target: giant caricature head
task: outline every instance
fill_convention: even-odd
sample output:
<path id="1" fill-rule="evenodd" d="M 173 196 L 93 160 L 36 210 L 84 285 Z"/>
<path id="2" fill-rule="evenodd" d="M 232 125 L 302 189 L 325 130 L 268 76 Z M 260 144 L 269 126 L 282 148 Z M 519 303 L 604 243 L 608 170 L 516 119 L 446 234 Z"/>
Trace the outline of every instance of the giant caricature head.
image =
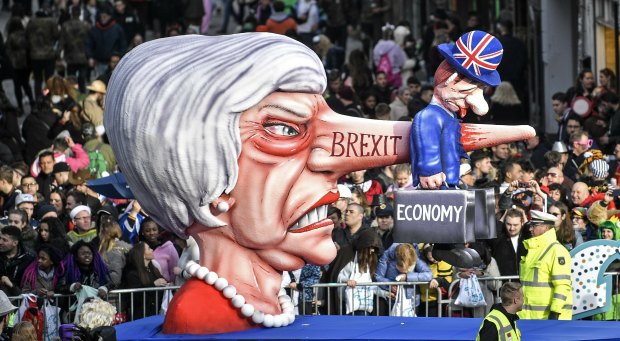
<path id="1" fill-rule="evenodd" d="M 188 281 L 170 303 L 163 330 L 167 333 L 210 333 L 247 329 L 261 322 L 266 326 L 276 326 L 283 321 L 273 317 L 287 314 L 280 290 L 282 272 L 301 268 L 306 263 L 327 264 L 335 257 L 336 250 L 331 238 L 332 220 L 327 218 L 327 206 L 339 198 L 336 181 L 349 172 L 405 162 L 409 157 L 408 143 L 410 126 L 408 122 L 372 121 L 335 114 L 321 96 L 327 85 L 323 66 L 315 53 L 302 44 L 284 36 L 265 33 L 250 33 L 217 37 L 185 36 L 154 40 L 136 47 L 121 60 L 111 78 L 106 104 L 105 126 L 120 167 L 142 207 L 164 228 L 182 236 L 192 235 L 200 249 L 199 263 L 188 267 L 197 278 Z M 509 135 L 470 127 L 463 134 L 465 150 L 481 148 Z M 227 299 L 217 307 L 215 301 L 223 297 Z"/>
<path id="2" fill-rule="evenodd" d="M 464 114 L 470 107 L 474 113 L 481 116 L 488 112 L 488 105 L 483 97 L 484 86 L 497 87 L 500 83 L 500 77 L 496 69 L 500 63 L 503 55 L 503 49 L 499 40 L 490 34 L 482 31 L 471 31 L 464 34 L 453 44 L 442 44 L 437 47 L 439 51 L 445 59 L 438 68 L 435 74 L 435 98 L 441 102 L 447 109 L 453 112 L 460 111 L 461 118 Z"/>
<path id="3" fill-rule="evenodd" d="M 296 41 L 280 35 L 252 33 L 218 37 L 188 36 L 161 39 L 140 45 L 121 60 L 111 79 L 106 105 L 105 125 L 120 166 L 133 192 L 144 208 L 161 226 L 182 236 L 193 235 L 200 249 L 200 264 L 226 278 L 246 300 L 265 313 L 279 313 L 278 298 L 282 271 L 300 269 L 305 263 L 326 264 L 334 258 L 336 250 L 331 239 L 332 221 L 326 217 L 328 205 L 338 199 L 336 180 L 348 172 L 402 162 L 408 158 L 407 139 L 409 124 L 405 122 L 375 122 L 370 126 L 364 120 L 338 115 L 329 108 L 321 96 L 327 84 L 323 66 L 315 53 Z M 184 329 L 180 332 L 232 331 L 219 325 L 219 329 Z M 228 207 L 218 211 L 213 204 L 226 201 Z"/>

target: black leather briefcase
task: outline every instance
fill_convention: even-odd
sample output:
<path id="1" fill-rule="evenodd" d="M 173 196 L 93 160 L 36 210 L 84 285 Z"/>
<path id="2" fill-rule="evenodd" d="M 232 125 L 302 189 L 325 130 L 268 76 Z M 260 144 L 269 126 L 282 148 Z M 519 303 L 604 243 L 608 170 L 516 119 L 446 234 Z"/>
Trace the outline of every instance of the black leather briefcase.
<path id="1" fill-rule="evenodd" d="M 463 243 L 475 241 L 476 209 L 476 192 L 465 190 L 405 190 L 395 192 L 394 207 L 394 229 L 393 236 L 395 242 L 420 243 Z"/>

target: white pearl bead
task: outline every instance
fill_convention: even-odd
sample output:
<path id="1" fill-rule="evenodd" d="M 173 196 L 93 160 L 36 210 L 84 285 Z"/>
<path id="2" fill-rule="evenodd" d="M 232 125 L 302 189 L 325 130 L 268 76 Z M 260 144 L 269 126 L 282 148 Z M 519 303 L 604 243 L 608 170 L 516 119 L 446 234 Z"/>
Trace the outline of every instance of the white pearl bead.
<path id="1" fill-rule="evenodd" d="M 288 308 L 293 308 L 294 306 L 292 302 L 290 301 L 285 302 L 281 303 L 281 308 L 284 310 Z"/>
<path id="2" fill-rule="evenodd" d="M 200 267 L 196 273 L 196 277 L 200 279 L 200 280 L 204 280 L 205 277 L 209 272 L 208 268 L 204 267 Z"/>
<path id="3" fill-rule="evenodd" d="M 223 201 L 217 204 L 217 211 L 221 213 L 227 212 L 230 208 L 229 204 L 227 202 Z"/>
<path id="4" fill-rule="evenodd" d="M 200 269 L 200 265 L 196 263 L 192 263 L 188 268 L 188 272 L 193 275 L 195 275 L 198 270 Z"/>
<path id="5" fill-rule="evenodd" d="M 274 318 L 274 322 L 273 326 L 274 328 L 278 328 L 282 326 L 283 324 L 283 317 L 280 315 L 275 315 Z"/>
<path id="6" fill-rule="evenodd" d="M 213 272 L 209 272 L 205 278 L 206 279 L 204 279 L 207 284 L 212 285 L 215 283 L 218 278 L 218 277 L 217 273 Z"/>
<path id="7" fill-rule="evenodd" d="M 284 288 L 280 288 L 278 295 L 279 296 L 286 295 L 286 292 Z"/>
<path id="8" fill-rule="evenodd" d="M 287 295 L 280 295 L 278 298 L 279 303 L 282 304 L 286 302 L 290 302 L 292 301 L 290 297 Z"/>
<path id="9" fill-rule="evenodd" d="M 232 299 L 236 294 L 236 289 L 234 286 L 230 285 L 227 285 L 222 291 L 223 295 L 227 298 Z"/>
<path id="10" fill-rule="evenodd" d="M 228 286 L 228 282 L 225 278 L 221 277 L 214 282 L 214 286 L 217 290 L 221 291 L 226 287 Z"/>
<path id="11" fill-rule="evenodd" d="M 294 313 L 288 313 L 283 315 L 288 319 L 289 324 L 291 324 L 295 321 L 295 317 Z"/>
<path id="12" fill-rule="evenodd" d="M 294 306 L 292 307 L 283 308 L 283 310 L 282 310 L 284 314 L 293 314 L 294 312 Z"/>
<path id="13" fill-rule="evenodd" d="M 253 305 L 245 303 L 241 308 L 241 312 L 244 316 L 249 317 L 253 316 L 255 310 Z"/>
<path id="14" fill-rule="evenodd" d="M 245 303 L 245 298 L 242 296 L 237 294 L 231 299 L 232 305 L 236 308 L 241 308 Z"/>
<path id="15" fill-rule="evenodd" d="M 283 314 L 280 315 L 280 316 L 282 323 L 282 327 L 288 326 L 290 324 L 287 316 Z"/>
<path id="16" fill-rule="evenodd" d="M 196 264 L 197 263 L 193 260 L 189 260 L 186 264 L 185 269 L 187 272 L 189 269 L 189 268 L 192 264 Z"/>
<path id="17" fill-rule="evenodd" d="M 264 317 L 263 325 L 268 328 L 270 328 L 274 326 L 274 316 L 270 314 L 265 314 Z"/>
<path id="18" fill-rule="evenodd" d="M 265 316 L 263 312 L 256 310 L 252 316 L 252 321 L 257 324 L 262 324 L 264 320 L 264 316 Z"/>

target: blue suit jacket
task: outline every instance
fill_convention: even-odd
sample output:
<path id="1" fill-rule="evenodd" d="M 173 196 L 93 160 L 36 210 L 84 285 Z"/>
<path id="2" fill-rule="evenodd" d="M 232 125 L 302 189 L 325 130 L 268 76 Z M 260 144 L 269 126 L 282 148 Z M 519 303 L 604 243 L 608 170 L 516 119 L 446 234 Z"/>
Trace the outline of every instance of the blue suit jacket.
<path id="1" fill-rule="evenodd" d="M 460 163 L 461 158 L 468 158 L 461 143 L 460 124 L 461 120 L 436 103 L 432 102 L 428 106 L 416 114 L 412 124 L 409 146 L 410 150 L 413 180 L 413 186 L 419 185 L 419 176 L 430 176 L 442 172 L 446 175 L 446 183 L 452 186 L 457 185 L 459 179 Z"/>

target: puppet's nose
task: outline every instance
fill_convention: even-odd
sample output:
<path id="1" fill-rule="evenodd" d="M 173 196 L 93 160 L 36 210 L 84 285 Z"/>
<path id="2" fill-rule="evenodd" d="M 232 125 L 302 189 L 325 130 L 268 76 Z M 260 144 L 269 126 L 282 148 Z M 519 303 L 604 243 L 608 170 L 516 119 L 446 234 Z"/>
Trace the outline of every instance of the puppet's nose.
<path id="1" fill-rule="evenodd" d="M 329 112 L 322 115 L 319 120 L 321 122 L 318 130 L 317 147 L 313 152 L 314 154 L 310 161 L 315 169 L 332 172 L 339 175 L 358 170 L 381 167 L 401 163 L 410 162 L 409 153 L 409 138 L 410 122 L 403 122 L 374 120 L 352 117 Z"/>
<path id="2" fill-rule="evenodd" d="M 315 171 L 320 171 L 332 173 L 338 176 L 354 171 L 410 162 L 410 122 L 374 120 L 345 116 L 330 111 L 321 115 L 318 121 L 316 142 L 308 165 Z M 495 125 L 461 124 L 461 141 L 465 151 L 472 151 L 504 143 L 508 143 L 528 139 L 536 135 L 533 128 L 529 126 L 507 126 Z M 423 129 L 419 134 L 426 134 Z"/>

